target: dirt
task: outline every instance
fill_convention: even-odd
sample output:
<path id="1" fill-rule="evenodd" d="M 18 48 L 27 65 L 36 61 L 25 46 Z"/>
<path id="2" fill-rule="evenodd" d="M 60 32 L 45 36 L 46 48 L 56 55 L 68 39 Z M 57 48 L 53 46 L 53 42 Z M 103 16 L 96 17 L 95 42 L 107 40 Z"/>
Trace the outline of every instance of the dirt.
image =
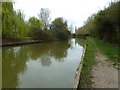
<path id="1" fill-rule="evenodd" d="M 95 58 L 95 59 L 97 63 L 95 66 L 94 65 L 92 69 L 93 81 L 92 79 L 93 83 L 92 87 L 95 88 L 118 88 L 118 70 L 115 68 L 113 66 L 107 59 L 107 57 L 106 57 L 102 54 L 99 52 L 97 52 L 97 54 Z"/>

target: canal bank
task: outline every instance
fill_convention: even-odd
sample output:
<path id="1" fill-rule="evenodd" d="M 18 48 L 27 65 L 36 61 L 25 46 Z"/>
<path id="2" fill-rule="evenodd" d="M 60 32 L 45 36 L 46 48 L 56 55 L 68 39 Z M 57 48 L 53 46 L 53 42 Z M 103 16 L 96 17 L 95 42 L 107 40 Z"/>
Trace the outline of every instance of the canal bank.
<path id="1" fill-rule="evenodd" d="M 78 90 L 80 88 L 118 88 L 118 62 L 119 64 L 118 57 L 118 48 L 116 46 L 108 44 L 94 38 L 92 38 L 88 37 L 86 43 L 86 51 L 83 61 L 83 65 L 82 70 L 80 74 L 80 78 Z M 112 53 L 111 51 L 112 49 Z"/>
<path id="2" fill-rule="evenodd" d="M 1 43 L 0 41 L 0 46 L 4 47 L 5 46 L 9 46 L 22 45 L 28 44 L 39 43 L 49 42 L 60 41 L 60 40 L 46 41 L 39 40 L 25 39 L 3 39 Z"/>

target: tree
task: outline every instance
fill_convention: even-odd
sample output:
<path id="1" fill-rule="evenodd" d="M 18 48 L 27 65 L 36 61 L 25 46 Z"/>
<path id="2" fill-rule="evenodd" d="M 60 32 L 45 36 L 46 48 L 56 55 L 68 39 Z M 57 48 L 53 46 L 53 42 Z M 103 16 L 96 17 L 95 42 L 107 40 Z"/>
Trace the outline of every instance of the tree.
<path id="1" fill-rule="evenodd" d="M 96 37 L 102 40 L 107 42 L 116 44 L 120 43 L 120 39 L 119 41 L 120 35 L 120 23 L 118 23 L 120 20 L 120 1 L 116 2 L 112 2 L 109 7 L 104 9 L 105 10 L 100 10 L 98 13 L 94 14 L 93 15 L 89 17 L 84 26 L 83 26 L 77 30 L 76 34 L 88 34 L 94 37 Z"/>
<path id="2" fill-rule="evenodd" d="M 61 18 L 57 18 L 52 22 L 51 26 L 51 30 L 55 32 L 56 36 L 60 39 L 65 39 L 69 37 L 67 36 L 71 33 L 68 31 L 68 28 L 67 21 L 64 21 L 63 18 L 59 17 Z"/>
<path id="3" fill-rule="evenodd" d="M 35 33 L 37 31 L 37 33 L 41 30 L 43 30 L 44 25 L 43 21 L 40 20 L 35 17 L 31 17 L 30 19 L 29 17 L 28 23 L 30 28 L 29 33 L 30 37 L 32 35 L 33 37 L 33 33 Z M 36 30 L 40 30 L 38 31 Z M 43 31 L 41 31 L 41 32 L 42 32 Z"/>
<path id="4" fill-rule="evenodd" d="M 44 25 L 43 21 L 40 20 L 35 17 L 31 17 L 31 19 L 30 17 L 28 21 L 31 28 L 38 28 L 42 30 L 44 26 Z"/>
<path id="5" fill-rule="evenodd" d="M 24 38 L 27 34 L 28 30 L 27 32 L 28 29 L 28 26 L 24 19 L 25 15 L 19 10 L 16 12 L 13 8 L 13 3 L 11 2 L 3 2 L 2 5 L 2 37 L 5 38 Z"/>
<path id="6" fill-rule="evenodd" d="M 3 2 L 2 5 L 2 34 L 3 38 L 7 37 L 11 37 L 12 32 L 13 28 L 12 25 L 12 16 L 14 12 L 13 9 L 13 3 L 11 2 L 7 3 L 9 2 Z"/>
<path id="7" fill-rule="evenodd" d="M 57 31 L 61 31 L 68 30 L 67 23 L 67 21 L 64 21 L 63 18 L 59 17 L 61 18 L 57 18 L 53 21 L 52 22 L 51 29 Z"/>
<path id="8" fill-rule="evenodd" d="M 2 2 L 0 2 L 0 26 L 2 26 Z M 0 27 L 0 40 L 2 37 L 2 27 Z"/>
<path id="9" fill-rule="evenodd" d="M 73 29 L 74 29 L 72 24 L 69 26 L 69 30 L 72 34 L 73 33 Z"/>
<path id="10" fill-rule="evenodd" d="M 47 8 L 41 8 L 40 13 L 38 15 L 39 19 L 43 21 L 45 26 L 44 27 L 45 30 L 47 30 L 49 26 L 50 16 L 50 10 Z"/>

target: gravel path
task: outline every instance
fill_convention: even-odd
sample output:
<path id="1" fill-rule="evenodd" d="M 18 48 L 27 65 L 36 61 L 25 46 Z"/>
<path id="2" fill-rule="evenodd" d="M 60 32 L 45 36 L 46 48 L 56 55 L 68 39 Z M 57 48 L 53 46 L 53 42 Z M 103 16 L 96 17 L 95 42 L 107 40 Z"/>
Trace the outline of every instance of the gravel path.
<path id="1" fill-rule="evenodd" d="M 95 59 L 97 62 L 98 63 L 94 66 L 93 66 L 92 70 L 93 78 L 92 82 L 93 80 L 93 86 L 91 87 L 96 88 L 118 88 L 118 70 L 112 66 L 112 64 L 108 61 L 106 61 L 107 58 L 99 52 L 97 52 L 97 54 L 95 58 Z"/>
<path id="2" fill-rule="evenodd" d="M 110 63 L 108 59 L 107 61 L 108 58 L 100 52 L 99 48 L 96 48 L 96 55 L 95 59 L 97 63 L 96 65 L 92 67 L 92 73 L 93 79 L 92 80 L 93 84 L 92 87 L 95 88 L 118 88 L 119 87 L 118 82 L 118 69 L 114 68 L 111 62 Z M 91 41 L 96 45 L 92 40 Z"/>

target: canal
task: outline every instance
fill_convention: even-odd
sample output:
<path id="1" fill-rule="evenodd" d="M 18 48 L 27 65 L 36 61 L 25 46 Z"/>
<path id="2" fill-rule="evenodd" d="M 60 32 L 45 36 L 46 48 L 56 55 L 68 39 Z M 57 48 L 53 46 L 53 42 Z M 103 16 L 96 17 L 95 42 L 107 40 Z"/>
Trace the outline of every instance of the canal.
<path id="1" fill-rule="evenodd" d="M 75 73 L 79 65 L 83 50 L 84 47 L 83 47 L 85 40 L 83 39 L 77 38 L 75 39 L 69 39 L 71 40 L 53 42 L 45 43 L 33 44 L 17 46 L 11 46 L 3 47 L 2 50 L 2 87 L 5 88 L 72 88 L 75 76 Z"/>

